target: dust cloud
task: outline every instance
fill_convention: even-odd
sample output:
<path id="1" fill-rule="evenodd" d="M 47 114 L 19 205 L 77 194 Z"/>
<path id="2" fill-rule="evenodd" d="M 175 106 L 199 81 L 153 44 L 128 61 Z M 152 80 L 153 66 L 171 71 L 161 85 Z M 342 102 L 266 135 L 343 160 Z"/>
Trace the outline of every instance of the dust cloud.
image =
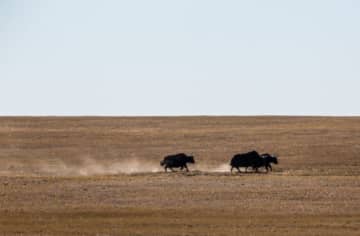
<path id="1" fill-rule="evenodd" d="M 230 170 L 230 165 L 228 164 L 222 164 L 214 168 L 212 168 L 208 171 L 213 172 L 221 172 L 219 173 L 225 172 L 229 172 Z"/>
<path id="2" fill-rule="evenodd" d="M 216 166 L 200 165 L 197 166 L 196 169 L 202 172 L 217 173 L 221 173 L 228 172 L 230 171 L 230 167 L 229 164 L 224 164 L 226 163 Z"/>
<path id="3" fill-rule="evenodd" d="M 56 163 L 39 163 L 39 169 L 41 173 L 64 176 L 80 176 L 103 175 L 129 174 L 136 173 L 151 173 L 158 172 L 162 170 L 159 164 L 146 161 L 142 160 L 134 159 L 125 160 L 110 162 L 104 162 L 90 158 L 83 158 L 80 164 L 70 164 L 63 161 L 56 161 Z"/>
<path id="4" fill-rule="evenodd" d="M 24 163 L 15 161 L 7 161 L 6 163 L 2 163 L 0 171 L 0 175 L 11 176 L 83 176 L 106 175 L 128 174 L 145 173 L 151 173 L 164 172 L 164 170 L 160 163 L 153 160 L 147 160 L 140 158 L 134 157 L 118 160 L 101 160 L 88 156 L 84 156 L 73 160 L 66 160 L 58 159 L 48 160 L 50 159 L 33 161 Z M 230 169 L 229 164 L 211 165 L 196 164 L 194 165 L 190 164 L 188 165 L 190 172 L 193 171 L 200 173 L 222 173 L 229 172 Z M 182 172 L 178 168 L 174 168 L 176 172 Z"/>

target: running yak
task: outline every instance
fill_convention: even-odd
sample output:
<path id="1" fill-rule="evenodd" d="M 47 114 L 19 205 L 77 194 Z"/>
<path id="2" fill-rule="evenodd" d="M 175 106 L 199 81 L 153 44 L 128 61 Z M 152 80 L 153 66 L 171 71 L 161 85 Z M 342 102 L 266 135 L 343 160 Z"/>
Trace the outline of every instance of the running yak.
<path id="1" fill-rule="evenodd" d="M 271 171 L 272 171 L 271 163 L 278 164 L 278 161 L 276 156 L 271 156 L 271 155 L 266 153 L 266 154 L 259 155 L 259 153 L 255 151 L 251 151 L 251 152 L 241 154 L 237 154 L 232 158 L 230 163 L 231 167 L 231 173 L 234 167 L 235 168 L 236 168 L 240 174 L 240 167 L 245 167 L 245 171 L 246 173 L 248 167 L 252 167 L 256 172 L 258 172 L 258 168 L 262 167 L 266 167 L 266 172 Z"/>
<path id="2" fill-rule="evenodd" d="M 183 170 L 185 168 L 188 173 L 189 170 L 187 166 L 187 163 L 191 163 L 194 164 L 195 162 L 194 157 L 192 156 L 187 156 L 187 155 L 183 153 L 179 153 L 174 155 L 169 155 L 165 157 L 164 158 L 160 163 L 161 166 L 165 166 L 164 167 L 166 173 L 168 168 L 172 171 L 174 171 L 173 168 L 180 168 L 180 170 Z"/>

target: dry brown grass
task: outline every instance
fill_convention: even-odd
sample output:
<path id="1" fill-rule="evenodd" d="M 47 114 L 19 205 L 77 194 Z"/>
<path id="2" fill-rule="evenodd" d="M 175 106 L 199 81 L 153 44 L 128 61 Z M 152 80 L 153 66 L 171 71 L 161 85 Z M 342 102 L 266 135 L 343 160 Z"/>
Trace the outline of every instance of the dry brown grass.
<path id="1" fill-rule="evenodd" d="M 136 118 L 52 118 L 2 117 L 0 121 L 0 235 L 359 235 L 360 227 L 360 118 L 276 117 L 212 117 Z M 234 153 L 252 150 L 279 154 L 280 163 L 271 174 L 253 174 L 231 175 L 226 172 L 212 172 L 225 167 Z M 160 159 L 166 154 L 180 152 L 194 153 L 197 164 L 191 167 L 192 173 L 167 173 L 157 172 Z M 131 175 L 122 173 L 132 167 Z"/>

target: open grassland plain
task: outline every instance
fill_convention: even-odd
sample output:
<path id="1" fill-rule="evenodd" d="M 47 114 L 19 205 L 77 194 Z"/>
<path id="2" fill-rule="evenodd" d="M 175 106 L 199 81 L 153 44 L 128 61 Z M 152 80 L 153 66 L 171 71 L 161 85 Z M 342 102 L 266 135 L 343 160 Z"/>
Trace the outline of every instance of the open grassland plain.
<path id="1" fill-rule="evenodd" d="M 123 118 L 111 117 L 74 117 L 70 118 L 54 117 L 1 117 L 0 122 L 0 235 L 218 235 L 360 235 L 360 118 L 294 117 L 132 117 Z M 254 173 L 230 174 L 229 160 L 236 153 L 246 152 L 253 150 L 278 154 L 279 165 L 274 165 L 271 173 Z M 184 151 L 195 156 L 196 165 L 189 165 L 191 172 L 164 173 L 159 163 L 165 155 Z"/>

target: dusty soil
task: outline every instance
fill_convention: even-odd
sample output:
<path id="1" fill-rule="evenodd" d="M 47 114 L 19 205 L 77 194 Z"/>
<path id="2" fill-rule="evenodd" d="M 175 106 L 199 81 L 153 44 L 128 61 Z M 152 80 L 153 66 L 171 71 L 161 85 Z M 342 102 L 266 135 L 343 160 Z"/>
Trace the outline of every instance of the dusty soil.
<path id="1" fill-rule="evenodd" d="M 360 235 L 360 118 L 292 117 L 227 117 L 117 118 L 79 117 L 73 118 L 1 117 L 0 122 L 0 235 L 308 235 Z M 270 174 L 261 173 L 230 174 L 228 163 L 233 154 L 253 150 L 278 154 L 280 162 Z M 191 173 L 164 173 L 158 163 L 165 154 L 183 152 L 194 154 L 197 164 L 190 166 Z"/>

